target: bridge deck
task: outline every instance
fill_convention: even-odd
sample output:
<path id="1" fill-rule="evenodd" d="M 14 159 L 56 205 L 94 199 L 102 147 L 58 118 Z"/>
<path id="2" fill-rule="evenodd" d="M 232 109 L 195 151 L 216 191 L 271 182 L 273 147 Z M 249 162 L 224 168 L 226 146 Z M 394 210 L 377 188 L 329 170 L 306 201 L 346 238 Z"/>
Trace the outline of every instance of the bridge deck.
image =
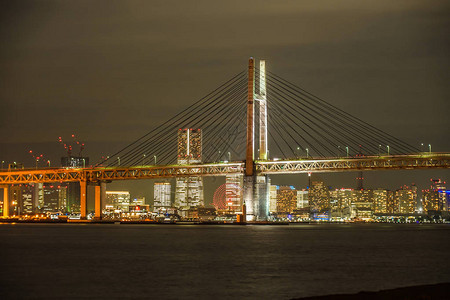
<path id="1" fill-rule="evenodd" d="M 166 178 L 196 176 L 224 176 L 228 174 L 244 174 L 244 162 L 234 162 L 232 163 L 224 163 L 189 165 L 153 166 L 125 167 L 99 168 L 56 168 L 36 169 L 4 170 L 0 171 L 0 184 L 36 183 L 90 181 L 90 182 L 120 180 Z M 427 169 L 450 168 L 450 153 L 434 153 L 430 154 L 346 158 L 318 159 L 304 159 L 284 161 L 255 161 L 256 174 L 275 174 L 321 172 L 335 172 L 369 170 Z"/>

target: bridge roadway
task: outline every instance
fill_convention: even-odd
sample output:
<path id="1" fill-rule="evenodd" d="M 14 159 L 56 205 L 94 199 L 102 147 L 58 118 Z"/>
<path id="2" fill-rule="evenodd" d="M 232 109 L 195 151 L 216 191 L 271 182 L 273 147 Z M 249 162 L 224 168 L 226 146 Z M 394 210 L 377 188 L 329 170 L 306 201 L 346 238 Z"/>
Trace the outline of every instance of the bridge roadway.
<path id="1" fill-rule="evenodd" d="M 230 163 L 222 163 L 187 165 L 147 166 L 106 168 L 102 167 L 92 168 L 52 168 L 36 169 L 0 170 L 0 185 L 28 183 L 75 182 L 97 182 L 119 180 L 165 178 L 196 176 L 224 176 L 228 174 L 244 174 L 244 162 L 234 162 Z M 422 153 L 413 155 L 382 156 L 342 158 L 283 160 L 255 161 L 255 168 L 256 174 L 277 174 L 323 172 L 331 172 L 381 170 L 416 169 L 450 168 L 450 153 Z"/>

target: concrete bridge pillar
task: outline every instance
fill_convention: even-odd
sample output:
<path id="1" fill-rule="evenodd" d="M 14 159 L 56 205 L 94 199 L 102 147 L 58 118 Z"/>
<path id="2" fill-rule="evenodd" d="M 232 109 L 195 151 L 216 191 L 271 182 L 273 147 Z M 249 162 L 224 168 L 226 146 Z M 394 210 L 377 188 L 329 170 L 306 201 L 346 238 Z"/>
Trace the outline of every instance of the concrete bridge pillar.
<path id="1" fill-rule="evenodd" d="M 9 217 L 9 188 L 6 184 L 5 186 L 2 186 L 3 190 L 3 217 Z"/>
<path id="2" fill-rule="evenodd" d="M 99 184 L 95 186 L 95 219 L 100 220 L 102 219 L 102 210 L 105 206 L 106 192 L 106 183 L 104 182 L 100 182 Z"/>
<path id="3" fill-rule="evenodd" d="M 86 219 L 87 215 L 87 182 L 85 181 L 80 181 L 80 214 L 81 212 L 80 218 L 82 219 Z"/>

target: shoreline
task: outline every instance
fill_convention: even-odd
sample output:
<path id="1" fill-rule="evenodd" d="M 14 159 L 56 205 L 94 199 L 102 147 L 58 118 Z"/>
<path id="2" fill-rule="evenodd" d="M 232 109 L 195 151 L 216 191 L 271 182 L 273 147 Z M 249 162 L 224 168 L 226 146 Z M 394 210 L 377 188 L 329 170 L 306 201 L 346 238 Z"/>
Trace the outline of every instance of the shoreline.
<path id="1" fill-rule="evenodd" d="M 397 299 L 420 300 L 431 299 L 450 299 L 450 282 L 436 284 L 420 285 L 404 287 L 375 291 L 363 291 L 353 294 L 338 294 L 308 297 L 294 298 L 291 300 L 356 300 L 360 300 Z"/>

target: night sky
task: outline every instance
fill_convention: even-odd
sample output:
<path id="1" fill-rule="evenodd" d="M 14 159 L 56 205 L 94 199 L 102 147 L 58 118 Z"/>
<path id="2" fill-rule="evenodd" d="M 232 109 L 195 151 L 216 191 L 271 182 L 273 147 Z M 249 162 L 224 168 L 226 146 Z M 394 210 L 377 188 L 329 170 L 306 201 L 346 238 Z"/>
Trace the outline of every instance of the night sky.
<path id="1" fill-rule="evenodd" d="M 85 154 L 95 162 L 102 156 L 113 153 L 194 102 L 246 67 L 248 56 L 266 59 L 268 69 L 371 124 L 420 148 L 420 143 L 431 144 L 433 151 L 450 152 L 449 126 L 450 6 L 449 1 L 370 1 L 300 1 L 11 1 L 0 4 L 0 159 L 7 162 L 18 161 L 32 168 L 34 164 L 28 150 L 40 153 L 56 164 L 64 152 L 58 141 L 59 136 L 67 140 L 75 133 L 86 145 Z M 423 185 L 431 177 L 448 177 L 448 170 L 428 171 L 373 173 L 369 185 L 392 187 L 416 181 Z M 353 174 L 335 175 L 328 184 L 354 186 Z M 136 187 L 136 193 L 148 194 L 148 182 L 128 184 Z M 304 183 L 306 178 L 297 176 L 286 177 L 286 184 Z M 274 182 L 284 183 L 277 177 Z"/>

